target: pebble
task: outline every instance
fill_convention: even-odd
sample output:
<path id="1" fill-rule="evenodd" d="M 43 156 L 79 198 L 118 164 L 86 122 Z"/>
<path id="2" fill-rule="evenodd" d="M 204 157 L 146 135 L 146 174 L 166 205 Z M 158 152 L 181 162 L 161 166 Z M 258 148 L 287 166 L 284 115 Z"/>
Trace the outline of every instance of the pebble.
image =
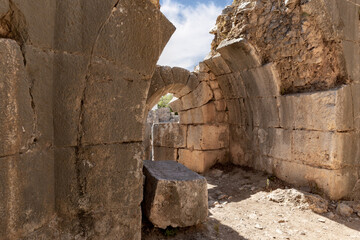
<path id="1" fill-rule="evenodd" d="M 255 228 L 256 228 L 260 230 L 263 230 L 264 229 L 261 225 L 257 224 L 256 223 Z"/>
<path id="2" fill-rule="evenodd" d="M 337 206 L 336 210 L 338 214 L 340 214 L 342 216 L 346 217 L 350 217 L 353 212 L 353 209 L 347 205 L 343 203 L 339 203 Z"/>
<path id="3" fill-rule="evenodd" d="M 318 221 L 322 223 L 325 223 L 326 222 L 325 219 L 319 218 Z"/>

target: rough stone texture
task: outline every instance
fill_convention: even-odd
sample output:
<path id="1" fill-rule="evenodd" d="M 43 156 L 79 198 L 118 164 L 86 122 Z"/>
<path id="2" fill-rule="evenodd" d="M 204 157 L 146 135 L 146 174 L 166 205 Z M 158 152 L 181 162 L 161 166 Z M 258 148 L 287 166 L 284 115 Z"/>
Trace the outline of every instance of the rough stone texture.
<path id="1" fill-rule="evenodd" d="M 212 102 L 198 108 L 192 109 L 185 111 L 180 112 L 180 120 L 181 124 L 195 124 L 208 123 L 212 123 L 216 122 L 217 113 L 215 108 L 215 104 Z"/>
<path id="2" fill-rule="evenodd" d="M 155 124 L 153 127 L 153 132 L 154 140 L 153 138 L 154 146 L 160 146 L 178 148 L 186 147 L 187 135 L 186 137 L 187 131 L 187 126 L 185 125 L 181 125 L 177 123 L 166 123 L 162 124 Z"/>
<path id="3" fill-rule="evenodd" d="M 145 194 L 143 206 L 146 217 L 157 227 L 164 229 L 169 226 L 176 227 L 185 227 L 199 224 L 207 219 L 208 209 L 207 183 L 205 178 L 191 171 L 182 165 L 173 161 L 160 161 L 156 162 L 148 161 L 144 161 L 145 188 L 144 192 Z"/>
<path id="4" fill-rule="evenodd" d="M 321 0 L 288 2 L 289 1 L 236 1 L 218 18 L 216 27 L 211 31 L 216 35 L 212 45 L 213 51 L 219 51 L 230 65 L 241 65 L 241 68 L 253 68 L 261 63 L 274 62 L 281 81 L 281 92 L 284 93 L 333 88 L 349 81 L 342 55 L 342 47 L 340 43 L 340 37 L 330 25 L 330 15 L 326 10 L 326 2 Z M 238 58 L 234 55 L 238 51 L 242 58 Z M 354 16 L 353 22 L 359 21 Z"/>
<path id="5" fill-rule="evenodd" d="M 178 155 L 178 150 L 177 148 L 161 147 L 156 147 L 155 145 L 153 154 L 154 156 L 154 160 L 157 161 L 161 161 L 168 160 L 177 161 Z"/>
<path id="6" fill-rule="evenodd" d="M 227 162 L 227 151 L 225 150 L 218 150 L 200 151 L 194 150 L 192 151 L 188 149 L 180 149 L 179 152 L 179 157 L 178 162 L 183 164 L 184 165 L 188 168 L 194 171 L 199 173 L 203 173 L 210 169 L 210 168 L 218 162 L 223 163 Z"/>
<path id="7" fill-rule="evenodd" d="M 209 100 L 213 98 L 213 93 L 211 89 L 207 83 L 205 82 L 201 82 L 194 91 L 183 97 L 181 99 L 183 103 L 183 109 L 185 110 L 198 107 L 203 105 L 210 101 Z"/>
<path id="8" fill-rule="evenodd" d="M 228 127 L 225 125 L 200 125 L 198 126 L 189 126 L 187 140 L 187 148 L 192 149 L 198 150 L 202 150 L 219 149 L 228 147 L 229 142 L 229 138 Z"/>

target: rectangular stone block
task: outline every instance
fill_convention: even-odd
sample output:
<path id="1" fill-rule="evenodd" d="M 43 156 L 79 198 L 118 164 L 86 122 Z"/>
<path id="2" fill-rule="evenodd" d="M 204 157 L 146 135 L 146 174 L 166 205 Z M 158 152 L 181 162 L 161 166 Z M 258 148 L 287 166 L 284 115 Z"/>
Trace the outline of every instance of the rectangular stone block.
<path id="1" fill-rule="evenodd" d="M 153 142 L 154 146 L 180 148 L 186 147 L 187 133 L 187 126 L 185 125 L 181 125 L 178 123 L 162 123 L 158 124 L 154 124 L 153 127 Z"/>
<path id="2" fill-rule="evenodd" d="M 82 127 L 83 134 L 82 141 L 84 145 L 104 143 L 114 143 L 125 142 L 142 141 L 142 136 L 144 124 L 144 119 L 147 91 L 149 87 L 150 81 L 135 79 L 132 80 L 127 78 L 127 71 L 114 65 L 102 61 L 96 63 L 94 67 L 90 70 L 90 75 L 89 84 L 86 88 L 83 106 L 83 122 Z M 136 88 L 138 91 L 131 91 Z"/>
<path id="3" fill-rule="evenodd" d="M 343 32 L 345 39 L 346 40 L 355 41 L 355 42 L 360 40 L 359 19 L 359 1 L 356 0 L 352 1 L 347 1 L 337 0 L 337 10 L 339 13 L 340 20 L 343 27 Z"/>
<path id="4" fill-rule="evenodd" d="M 271 98 L 249 98 L 250 104 L 251 110 L 252 108 L 253 120 L 254 126 L 267 127 L 279 127 L 280 125 L 279 113 L 278 104 L 277 98 L 273 97 Z"/>
<path id="5" fill-rule="evenodd" d="M 249 97 L 271 97 L 280 95 L 280 87 L 281 85 L 280 80 L 276 73 L 275 67 L 271 64 L 267 64 L 260 67 L 253 69 L 240 72 L 241 79 L 243 79 L 246 90 Z"/>
<path id="6" fill-rule="evenodd" d="M 228 125 L 200 125 L 194 126 L 190 125 L 188 128 L 187 137 L 187 148 L 191 149 L 200 150 L 209 150 L 225 148 L 229 146 L 229 132 Z"/>
<path id="7" fill-rule="evenodd" d="M 183 111 L 179 113 L 180 117 L 180 123 L 183 124 L 197 124 L 208 123 L 212 123 L 216 122 L 217 118 L 217 114 L 214 102 L 211 102 L 207 104 L 198 108 L 191 109 L 186 111 Z"/>
<path id="8" fill-rule="evenodd" d="M 178 155 L 178 150 L 177 148 L 163 147 L 156 147 L 155 145 L 154 150 L 154 161 L 164 161 L 168 160 L 177 161 Z"/>
<path id="9" fill-rule="evenodd" d="M 181 98 L 181 100 L 183 104 L 183 109 L 186 110 L 193 108 L 199 107 L 206 104 L 207 103 L 213 98 L 213 93 L 209 85 L 205 82 L 201 82 L 194 91 L 193 91 Z"/>
<path id="10" fill-rule="evenodd" d="M 229 67 L 220 54 L 215 54 L 217 55 L 211 56 L 210 55 L 205 58 L 204 62 L 216 76 L 232 73 Z"/>
<path id="11" fill-rule="evenodd" d="M 178 100 L 174 101 L 170 103 L 169 102 L 169 107 L 170 107 L 172 111 L 176 112 L 180 112 L 183 109 L 182 102 L 179 98 Z"/>
<path id="12" fill-rule="evenodd" d="M 350 79 L 354 81 L 355 82 L 360 83 L 360 35 L 359 37 L 359 42 L 343 41 L 342 42 L 344 53 L 345 60 L 346 64 L 346 68 L 348 72 Z M 358 32 L 360 31 L 359 29 Z"/>
<path id="13" fill-rule="evenodd" d="M 359 162 L 358 158 L 359 148 L 359 134 L 353 132 L 345 133 L 331 132 L 309 131 L 295 130 L 293 132 L 292 147 L 292 161 L 316 167 L 331 169 L 340 169 L 347 166 L 356 166 Z"/>
<path id="14" fill-rule="evenodd" d="M 354 84 L 351 86 L 353 102 L 354 110 L 353 108 L 354 116 L 354 126 L 357 131 L 360 131 L 360 84 Z"/>
<path id="15" fill-rule="evenodd" d="M 228 162 L 228 155 L 226 150 L 222 150 L 200 151 L 195 151 L 197 150 L 192 151 L 188 149 L 179 149 L 179 157 L 178 162 L 182 164 L 191 170 L 192 170 L 199 173 L 204 173 L 217 163 L 224 163 Z"/>
<path id="16" fill-rule="evenodd" d="M 175 227 L 189 227 L 200 223 L 206 221 L 208 213 L 208 202 L 207 183 L 205 178 L 191 171 L 179 163 L 171 161 L 162 161 L 158 162 L 148 161 L 144 161 L 144 171 L 145 179 L 144 200 L 143 207 L 146 217 L 157 227 L 165 229 L 169 226 Z"/>
<path id="17" fill-rule="evenodd" d="M 29 95 L 30 85 L 25 70 L 22 53 L 21 53 L 19 45 L 14 41 L 9 39 L 0 39 L 0 106 L 1 110 L 0 119 L 0 156 L 7 156 L 26 151 L 33 142 L 35 118 L 32 106 L 32 102 L 30 94 Z"/>
<path id="18" fill-rule="evenodd" d="M 36 149 L 29 152 L 8 157 L 0 158 L 0 181 L 2 185 L 0 192 L 1 196 L 0 201 L 0 239 L 18 239 L 26 236 L 41 227 L 52 219 L 55 213 L 54 174 L 54 167 L 53 150 Z"/>
<path id="19" fill-rule="evenodd" d="M 353 106 L 351 94 L 351 86 L 344 86 L 344 87 L 334 90 L 320 92 L 297 94 L 280 97 L 280 117 L 281 127 L 288 128 L 331 131 L 337 130 L 338 131 L 345 131 L 353 129 Z"/>
<path id="20" fill-rule="evenodd" d="M 275 175 L 282 180 L 298 186 L 308 186 L 315 187 L 322 190 L 329 197 L 334 200 L 338 200 L 347 196 L 350 194 L 355 184 L 357 179 L 357 175 L 356 170 L 352 167 L 336 170 L 331 170 L 322 168 L 318 168 L 303 164 L 273 159 L 272 160 L 273 170 Z"/>
<path id="21" fill-rule="evenodd" d="M 218 101 L 214 101 L 215 107 L 217 111 L 225 111 L 226 109 L 226 101 L 224 100 L 216 100 Z"/>
<path id="22" fill-rule="evenodd" d="M 293 144 L 300 146 L 307 143 L 299 142 L 293 142 L 292 130 L 286 130 L 278 128 L 269 128 L 265 129 L 259 128 L 257 132 L 258 143 L 261 150 L 260 150 L 262 155 L 268 156 L 280 159 L 291 161 L 292 157 L 292 150 Z M 309 161 L 313 160 L 310 157 Z"/>
<path id="23" fill-rule="evenodd" d="M 63 53 L 59 53 L 54 55 L 54 74 L 53 78 L 54 92 L 54 104 L 53 108 L 54 120 L 54 142 L 57 147 L 63 147 L 76 146 L 79 132 L 78 128 L 80 123 L 81 108 L 83 93 L 85 86 L 87 66 L 89 61 L 88 57 Z"/>
<path id="24" fill-rule="evenodd" d="M 230 74 L 218 76 L 217 80 L 225 98 L 227 99 L 238 98 L 243 98 L 247 97 L 245 86 L 242 78 L 240 74 L 238 73 L 233 73 L 235 74 Z"/>
<path id="25" fill-rule="evenodd" d="M 231 163 L 238 165 L 246 166 L 248 163 L 247 159 L 248 160 L 246 155 L 253 152 L 254 148 L 253 144 L 253 139 L 254 134 L 248 134 L 248 133 L 244 127 L 240 125 L 230 124 L 229 127 L 229 135 L 230 141 L 229 145 L 230 155 L 230 159 Z"/>

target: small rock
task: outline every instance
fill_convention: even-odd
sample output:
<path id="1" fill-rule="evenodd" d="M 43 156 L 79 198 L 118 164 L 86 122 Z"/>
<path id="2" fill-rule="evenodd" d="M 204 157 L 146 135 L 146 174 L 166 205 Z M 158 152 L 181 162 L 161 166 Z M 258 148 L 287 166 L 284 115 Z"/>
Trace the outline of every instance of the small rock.
<path id="1" fill-rule="evenodd" d="M 219 196 L 218 199 L 218 200 L 222 200 L 228 198 L 228 195 L 224 194 L 223 194 Z"/>
<path id="2" fill-rule="evenodd" d="M 263 230 L 264 229 L 261 225 L 257 224 L 256 223 L 255 228 L 256 228 L 260 230 Z"/>
<path id="3" fill-rule="evenodd" d="M 336 210 L 338 214 L 340 214 L 342 216 L 346 217 L 350 217 L 353 212 L 353 209 L 347 205 L 343 203 L 339 203 L 337 206 Z"/>
<path id="4" fill-rule="evenodd" d="M 305 232 L 301 232 L 300 235 L 306 235 L 306 233 Z"/>
<path id="5" fill-rule="evenodd" d="M 325 219 L 319 218 L 318 221 L 322 223 L 325 223 L 326 222 Z"/>

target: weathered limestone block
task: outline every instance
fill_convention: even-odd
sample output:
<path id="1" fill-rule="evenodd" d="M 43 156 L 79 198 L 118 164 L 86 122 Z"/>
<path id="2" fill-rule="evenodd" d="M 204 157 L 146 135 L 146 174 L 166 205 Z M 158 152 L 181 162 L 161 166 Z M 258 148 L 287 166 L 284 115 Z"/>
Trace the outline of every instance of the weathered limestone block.
<path id="1" fill-rule="evenodd" d="M 254 126 L 269 127 L 279 127 L 280 125 L 279 114 L 278 103 L 277 99 L 273 97 L 274 98 L 251 98 L 249 99 L 252 110 L 253 116 L 253 122 Z"/>
<path id="2" fill-rule="evenodd" d="M 149 77 L 153 74 L 154 66 L 167 42 L 175 29 L 174 27 L 157 8 L 149 1 L 143 1 L 123 0 L 118 2 L 115 9 L 111 12 L 110 16 L 102 28 L 93 51 L 94 55 L 103 57 L 120 65 L 122 65 L 143 75 Z M 144 23 L 148 23 L 146 28 Z"/>
<path id="3" fill-rule="evenodd" d="M 210 55 L 205 58 L 204 62 L 216 76 L 232 73 L 229 67 L 225 61 L 221 56 L 219 53 L 218 53 L 213 56 Z"/>
<path id="4" fill-rule="evenodd" d="M 339 20 L 335 23 L 337 27 L 338 26 L 340 26 L 337 24 L 341 23 L 342 29 L 342 33 L 345 39 L 346 40 L 355 41 L 359 42 L 360 38 L 359 19 L 359 2 L 358 0 L 354 1 L 344 1 L 338 0 L 336 1 L 337 7 L 334 11 L 338 11 Z"/>
<path id="5" fill-rule="evenodd" d="M 250 100 L 248 98 L 246 99 L 236 99 L 226 100 L 227 110 L 228 108 L 229 119 L 229 123 L 234 124 L 238 124 L 242 126 L 253 126 L 253 119 L 252 108 Z"/>
<path id="6" fill-rule="evenodd" d="M 210 69 L 204 62 L 200 62 L 199 65 L 199 72 L 206 73 L 210 72 Z"/>
<path id="7" fill-rule="evenodd" d="M 32 101 L 31 97 L 29 93 L 30 87 L 23 63 L 23 59 L 19 46 L 15 41 L 7 39 L 0 39 L 0 106 L 1 110 L 0 119 L 0 156 L 7 156 L 27 151 L 34 140 L 34 126 L 35 116 L 31 105 Z"/>
<path id="8" fill-rule="evenodd" d="M 54 58 L 54 108 L 53 112 L 54 114 L 54 142 L 56 146 L 61 147 L 76 146 L 77 144 L 78 130 L 81 112 L 82 97 L 85 86 L 86 71 L 89 58 L 81 56 L 63 53 L 55 54 Z"/>
<path id="9" fill-rule="evenodd" d="M 344 56 L 346 64 L 347 71 L 351 80 L 352 80 L 358 83 L 360 82 L 360 63 L 359 65 L 360 59 L 360 40 L 359 38 L 358 42 L 346 41 L 346 40 L 342 42 L 344 52 Z"/>
<path id="10" fill-rule="evenodd" d="M 280 82 L 273 64 L 268 64 L 257 68 L 249 70 L 243 71 L 240 74 L 246 88 L 247 93 L 251 97 L 271 97 L 280 95 Z"/>
<path id="11" fill-rule="evenodd" d="M 136 141 L 142 141 L 142 130 L 144 126 L 143 120 L 147 95 L 146 90 L 149 88 L 150 82 L 145 80 L 130 78 L 132 81 L 127 78 L 133 74 L 127 75 L 127 71 L 109 63 L 102 61 L 96 63 L 94 67 L 90 70 L 89 84 L 86 88 L 83 109 L 83 119 L 82 140 L 83 144 L 112 143 Z M 136 88 L 138 91 L 131 91 Z"/>
<path id="12" fill-rule="evenodd" d="M 278 128 L 269 128 L 265 129 L 259 128 L 257 131 L 257 139 L 260 150 L 263 155 L 269 156 L 273 157 L 277 159 L 281 159 L 291 161 L 292 157 L 292 149 L 293 145 L 298 145 L 300 146 L 308 143 L 300 142 L 293 142 L 293 136 L 291 130 L 286 130 Z"/>
<path id="13" fill-rule="evenodd" d="M 145 188 L 144 193 L 145 193 L 143 206 L 146 217 L 157 227 L 164 229 L 169 226 L 176 227 L 186 227 L 195 225 L 200 223 L 206 221 L 208 213 L 208 202 L 207 183 L 205 178 L 191 171 L 179 163 L 172 161 L 144 161 Z"/>
<path id="14" fill-rule="evenodd" d="M 196 74 L 192 73 L 190 73 L 190 75 L 185 87 L 184 87 L 179 91 L 176 94 L 176 96 L 181 97 L 186 95 L 196 89 L 200 82 Z"/>
<path id="15" fill-rule="evenodd" d="M 153 127 L 153 140 L 154 146 L 171 147 L 177 148 L 181 148 L 186 147 L 187 135 L 187 126 L 185 125 L 181 125 L 178 123 L 166 123 L 162 124 L 154 124 Z"/>
<path id="16" fill-rule="evenodd" d="M 238 38 L 240 39 L 225 40 L 220 43 L 216 50 L 218 51 L 225 60 L 232 71 L 232 72 L 236 72 L 261 66 L 261 60 L 256 51 L 254 47 L 243 38 Z"/>
<path id="17" fill-rule="evenodd" d="M 183 109 L 185 110 L 193 108 L 199 107 L 209 102 L 213 97 L 213 93 L 211 89 L 207 83 L 205 82 L 201 82 L 197 87 L 195 90 L 181 98 L 181 99 L 183 103 Z"/>
<path id="18" fill-rule="evenodd" d="M 354 122 L 353 117 L 353 100 L 350 86 L 344 86 L 344 87 L 334 90 L 319 92 L 290 95 L 280 97 L 280 119 L 282 127 L 292 129 L 305 129 L 314 130 L 335 131 L 333 130 L 342 131 L 352 130 Z"/>
<path id="19" fill-rule="evenodd" d="M 360 131 L 360 84 L 354 84 L 351 86 L 353 101 L 354 111 L 353 109 L 354 115 L 354 126 L 357 131 Z"/>
<path id="20" fill-rule="evenodd" d="M 2 185 L 0 192 L 0 239 L 19 239 L 34 231 L 50 221 L 54 214 L 55 207 L 54 206 L 55 201 L 54 196 L 54 171 L 53 150 L 42 150 L 36 149 L 23 154 L 0 158 L 0 181 Z"/>
<path id="21" fill-rule="evenodd" d="M 212 123 L 216 122 L 218 113 L 216 112 L 215 103 L 211 102 L 207 104 L 198 108 L 191 109 L 186 111 L 183 111 L 179 113 L 180 117 L 180 123 L 183 124 L 195 124 L 208 123 Z"/>
<path id="22" fill-rule="evenodd" d="M 163 147 L 159 147 L 155 146 L 154 149 L 154 153 L 153 151 L 154 157 L 154 161 L 164 161 L 168 160 L 177 161 L 178 154 L 178 150 L 177 148 Z"/>
<path id="23" fill-rule="evenodd" d="M 214 80 L 213 80 L 209 82 L 210 84 L 211 89 L 214 89 L 212 90 L 217 89 L 219 88 L 219 84 L 218 81 Z"/>
<path id="24" fill-rule="evenodd" d="M 204 173 L 217 163 L 224 163 L 228 162 L 227 155 L 227 151 L 223 149 L 224 150 L 218 150 L 200 151 L 194 150 L 192 151 L 188 149 L 179 149 L 179 157 L 178 162 L 184 165 L 193 171 L 200 173 Z"/>
<path id="25" fill-rule="evenodd" d="M 216 77 L 225 98 L 226 99 L 240 98 L 244 98 L 247 97 L 245 86 L 240 74 L 236 73 L 232 74 L 228 74 Z"/>
<path id="26" fill-rule="evenodd" d="M 100 239 L 108 238 L 113 239 L 140 239 L 141 231 L 141 210 L 139 207 L 142 200 L 143 187 L 142 189 L 143 180 L 142 167 L 143 156 L 141 143 L 129 143 L 127 144 L 115 144 L 86 147 L 80 152 L 78 160 L 78 174 L 79 188 L 78 190 L 81 194 L 79 205 L 79 210 L 82 215 L 79 220 L 83 228 L 91 230 Z M 112 226 L 122 226 L 121 229 Z"/>
<path id="27" fill-rule="evenodd" d="M 359 138 L 359 134 L 354 132 L 344 133 L 332 132 L 310 131 L 295 130 L 293 133 L 292 160 L 304 164 L 316 167 L 320 167 L 330 169 L 339 169 L 348 166 L 357 166 L 358 164 L 360 144 L 358 140 Z"/>
<path id="28" fill-rule="evenodd" d="M 230 141 L 229 145 L 230 157 L 230 161 L 234 164 L 245 166 L 249 164 L 248 163 L 246 156 L 247 154 L 252 153 L 254 148 L 252 144 L 253 142 L 252 138 L 255 134 L 250 133 L 250 135 L 243 126 L 235 124 L 230 124 L 229 127 L 229 137 Z"/>
<path id="29" fill-rule="evenodd" d="M 225 111 L 226 109 L 226 101 L 224 100 L 216 100 L 218 101 L 214 101 L 215 106 L 217 111 Z"/>
<path id="30" fill-rule="evenodd" d="M 183 93 L 179 94 L 184 87 L 187 83 L 189 79 L 190 75 L 190 73 L 188 70 L 181 68 L 177 67 L 173 67 L 172 69 L 173 77 L 173 85 L 170 89 L 169 92 L 174 92 L 174 95 L 179 98 L 183 96 L 182 94 L 188 94 L 185 92 L 181 92 Z"/>
<path id="31" fill-rule="evenodd" d="M 272 168 L 277 177 L 287 182 L 294 184 L 298 186 L 311 186 L 320 189 L 326 193 L 331 199 L 336 200 L 340 199 L 349 195 L 351 192 L 356 182 L 357 178 L 357 174 L 356 170 L 352 167 L 336 170 L 330 170 L 322 168 L 318 168 L 302 164 L 280 160 L 272 159 Z"/>
<path id="32" fill-rule="evenodd" d="M 36 116 L 35 130 L 36 144 L 44 146 L 49 146 L 53 145 L 54 134 L 53 103 L 54 96 L 53 92 L 54 86 L 53 87 L 54 67 L 54 57 L 53 53 L 44 51 L 29 45 L 25 45 L 26 69 L 31 85 L 31 93 L 34 112 Z M 66 127 L 61 129 L 63 134 L 67 129 Z M 62 104 L 66 104 L 63 101 Z M 70 103 L 74 105 L 74 102 Z"/>
<path id="33" fill-rule="evenodd" d="M 169 103 L 170 108 L 174 111 L 172 112 L 179 112 L 183 109 L 182 102 L 180 99 L 177 100 L 173 102 Z"/>
<path id="34" fill-rule="evenodd" d="M 191 149 L 200 150 L 208 150 L 225 148 L 229 146 L 229 131 L 227 125 L 200 125 L 194 126 L 190 125 L 188 128 L 187 139 L 187 148 Z"/>
<path id="35" fill-rule="evenodd" d="M 219 100 L 224 99 L 224 97 L 221 90 L 219 89 L 215 89 L 214 91 L 213 89 L 214 98 L 215 100 Z"/>

